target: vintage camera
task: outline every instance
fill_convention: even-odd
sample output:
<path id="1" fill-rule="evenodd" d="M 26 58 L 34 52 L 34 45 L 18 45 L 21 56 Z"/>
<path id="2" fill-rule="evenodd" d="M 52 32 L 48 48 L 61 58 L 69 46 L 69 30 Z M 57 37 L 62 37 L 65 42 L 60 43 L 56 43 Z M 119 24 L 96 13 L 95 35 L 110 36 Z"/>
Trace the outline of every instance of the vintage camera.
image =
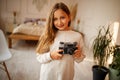
<path id="1" fill-rule="evenodd" d="M 68 42 L 60 42 L 59 50 L 60 49 L 64 50 L 63 51 L 59 53 L 62 54 L 70 54 L 70 55 L 74 54 L 74 51 L 78 48 L 76 47 L 77 43 L 78 42 L 72 42 L 74 43 Z"/>

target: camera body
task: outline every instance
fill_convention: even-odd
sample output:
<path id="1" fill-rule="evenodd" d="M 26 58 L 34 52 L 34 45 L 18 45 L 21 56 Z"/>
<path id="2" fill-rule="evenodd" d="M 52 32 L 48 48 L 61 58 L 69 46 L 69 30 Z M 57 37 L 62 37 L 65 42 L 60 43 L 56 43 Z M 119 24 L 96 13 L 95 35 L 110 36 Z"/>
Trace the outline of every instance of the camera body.
<path id="1" fill-rule="evenodd" d="M 59 50 L 60 49 L 64 50 L 63 51 L 59 53 L 62 54 L 70 54 L 70 55 L 74 54 L 74 51 L 78 48 L 76 47 L 77 43 L 78 42 L 72 42 L 74 43 L 68 42 L 60 42 Z"/>

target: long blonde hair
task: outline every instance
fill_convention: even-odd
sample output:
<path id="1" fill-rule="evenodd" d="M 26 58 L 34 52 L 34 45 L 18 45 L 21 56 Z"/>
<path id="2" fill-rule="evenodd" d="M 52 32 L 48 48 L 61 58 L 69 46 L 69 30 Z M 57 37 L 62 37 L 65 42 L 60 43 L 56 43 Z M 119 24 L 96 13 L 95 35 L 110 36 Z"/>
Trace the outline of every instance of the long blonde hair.
<path id="1" fill-rule="evenodd" d="M 59 9 L 61 9 L 68 15 L 70 15 L 70 12 L 68 8 L 64 3 L 60 2 L 61 3 L 56 3 L 53 7 L 51 12 L 48 18 L 46 28 L 45 26 L 45 30 L 41 36 L 37 47 L 36 52 L 40 54 L 46 52 L 48 52 L 51 44 L 54 42 L 54 39 L 58 30 L 54 25 L 54 12 Z M 68 24 L 68 26 L 70 26 L 71 20 L 70 20 Z"/>

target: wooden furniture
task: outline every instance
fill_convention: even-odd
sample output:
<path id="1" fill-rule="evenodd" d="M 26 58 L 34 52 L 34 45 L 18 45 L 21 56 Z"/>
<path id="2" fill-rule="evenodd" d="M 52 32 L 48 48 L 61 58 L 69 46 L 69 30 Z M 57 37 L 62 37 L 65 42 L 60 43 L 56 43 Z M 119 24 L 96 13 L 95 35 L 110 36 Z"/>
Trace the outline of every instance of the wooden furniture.
<path id="1" fill-rule="evenodd" d="M 33 40 L 34 41 L 38 41 L 40 36 L 41 35 L 45 25 L 46 21 L 46 19 L 44 18 L 39 18 L 35 19 L 33 18 L 29 18 L 25 20 L 24 23 L 22 23 L 18 25 L 7 25 L 7 27 L 12 28 L 10 32 L 9 28 L 8 31 L 9 32 L 13 33 L 9 35 L 8 38 L 8 44 L 9 48 L 12 48 L 12 41 L 13 39 L 20 40 L 25 40 L 29 41 Z"/>
<path id="2" fill-rule="evenodd" d="M 10 36 L 9 34 L 8 40 L 8 44 L 9 48 L 12 48 L 12 39 L 21 40 L 39 40 L 39 37 L 41 36 L 35 36 L 23 34 L 11 34 Z"/>

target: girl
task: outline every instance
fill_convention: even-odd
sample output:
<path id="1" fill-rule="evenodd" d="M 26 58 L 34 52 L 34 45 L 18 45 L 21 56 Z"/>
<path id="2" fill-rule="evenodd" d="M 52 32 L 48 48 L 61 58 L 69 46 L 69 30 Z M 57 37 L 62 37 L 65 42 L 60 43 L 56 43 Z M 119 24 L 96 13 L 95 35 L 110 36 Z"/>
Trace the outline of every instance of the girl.
<path id="1" fill-rule="evenodd" d="M 36 50 L 38 55 L 37 56 L 37 60 L 41 63 L 40 80 L 73 80 L 74 74 L 74 61 L 79 62 L 85 57 L 83 49 L 83 41 L 82 36 L 81 34 L 70 29 L 71 18 L 70 17 L 70 12 L 68 8 L 64 3 L 60 2 L 61 3 L 56 3 L 53 8 L 48 19 L 48 22 L 44 32 L 43 31 L 43 35 L 40 37 L 40 41 Z M 61 42 L 76 42 L 78 43 L 77 48 L 78 49 L 73 52 L 75 53 L 71 55 L 69 54 L 61 54 L 59 53 L 64 51 L 61 48 L 61 50 L 59 49 L 60 43 Z"/>

